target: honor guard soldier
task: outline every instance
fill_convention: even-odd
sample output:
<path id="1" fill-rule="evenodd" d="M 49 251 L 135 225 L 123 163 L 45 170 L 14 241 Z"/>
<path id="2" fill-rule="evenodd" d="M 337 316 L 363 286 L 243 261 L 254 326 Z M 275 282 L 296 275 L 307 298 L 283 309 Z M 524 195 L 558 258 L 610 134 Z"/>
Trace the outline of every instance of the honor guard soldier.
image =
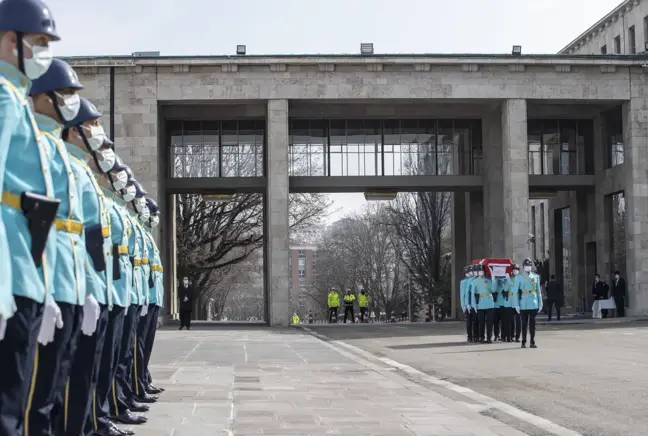
<path id="1" fill-rule="evenodd" d="M 510 312 L 512 316 L 511 323 L 511 336 L 514 337 L 515 342 L 520 342 L 521 330 L 522 332 L 520 310 L 517 306 L 517 292 L 515 292 L 515 283 L 516 277 L 520 272 L 520 268 L 518 264 L 514 264 L 512 272 L 514 276 L 510 279 L 512 280 L 510 291 L 515 293 L 514 300 L 511 304 L 513 310 Z"/>
<path id="2" fill-rule="evenodd" d="M 476 305 L 473 300 L 473 285 L 474 281 L 478 278 L 478 265 L 469 265 L 469 271 L 470 277 L 467 286 L 466 295 L 467 293 L 467 303 L 469 308 L 471 312 L 472 326 L 472 334 L 473 342 L 476 343 L 480 341 L 479 326 L 479 318 Z"/>
<path id="3" fill-rule="evenodd" d="M 98 316 L 93 334 L 81 336 L 69 379 L 66 398 L 69 405 L 65 418 L 58 429 L 59 434 L 72 435 L 81 435 L 86 434 L 83 430 L 89 417 L 94 399 L 94 390 L 98 374 L 97 366 L 101 353 L 108 324 L 109 312 L 112 306 L 112 261 L 110 224 L 110 217 L 103 192 L 100 187 L 95 174 L 104 173 L 114 166 L 114 152 L 110 149 L 113 145 L 104 132 L 99 120 L 101 115 L 90 102 L 82 98 L 80 102 L 80 110 L 74 119 L 66 124 L 63 137 L 73 158 L 72 163 L 84 209 L 84 230 L 86 242 L 86 277 L 87 293 L 95 298 L 99 306 Z M 106 165 L 112 156 L 112 165 Z"/>
<path id="4" fill-rule="evenodd" d="M 96 434 L 107 435 L 114 434 L 114 426 L 109 420 L 112 404 L 116 409 L 116 390 L 112 389 L 115 383 L 115 377 L 119 363 L 122 343 L 125 316 L 130 303 L 133 275 L 128 249 L 128 240 L 130 233 L 130 228 L 126 221 L 123 199 L 104 188 L 110 213 L 113 262 L 113 307 L 109 314 L 109 321 L 100 362 L 99 374 L 95 391 L 96 400 L 93 404 L 94 421 L 92 426 Z M 111 173 L 111 185 L 113 190 L 119 192 L 126 188 L 128 180 L 127 168 L 118 157 Z M 130 410 L 140 412 L 148 411 L 148 406 L 139 404 L 137 408 L 131 405 Z M 87 430 L 89 421 L 85 423 Z"/>
<path id="5" fill-rule="evenodd" d="M 522 322 L 522 342 L 521 347 L 526 349 L 527 335 L 527 327 L 530 334 L 530 348 L 537 348 L 535 340 L 536 326 L 536 315 L 542 310 L 543 304 L 540 286 L 539 276 L 532 272 L 532 260 L 527 258 L 523 262 L 524 271 L 516 276 L 514 282 L 514 292 L 517 298 L 516 305 L 516 309 L 521 314 Z"/>
<path id="6" fill-rule="evenodd" d="M 147 236 L 150 246 L 149 251 L 152 255 L 150 261 L 151 276 L 149 294 L 149 315 L 150 319 L 144 347 L 144 364 L 142 372 L 144 376 L 144 387 L 146 392 L 151 395 L 161 394 L 164 390 L 153 385 L 149 365 L 151 355 L 154 344 L 158 318 L 160 309 L 163 307 L 164 301 L 163 269 L 160 252 L 155 242 L 155 240 L 151 232 L 147 232 Z M 150 212 L 150 217 L 148 221 L 148 227 L 152 230 L 158 227 L 160 218 L 160 212 L 157 204 L 152 198 L 146 198 L 147 206 Z"/>
<path id="7" fill-rule="evenodd" d="M 132 217 L 128 207 L 135 200 L 137 191 L 132 173 L 127 167 L 126 171 L 129 176 L 126 187 L 121 190 L 122 197 L 126 205 L 119 210 L 128 234 L 128 266 L 131 282 L 129 297 L 129 304 L 125 314 L 117 367 L 109 394 L 110 419 L 127 424 L 140 424 L 147 421 L 145 417 L 130 413 L 138 410 L 143 406 L 134 402 L 131 386 L 131 380 L 133 372 L 133 357 L 135 333 L 139 315 L 139 296 L 140 279 L 138 281 L 140 266 L 138 239 Z"/>
<path id="8" fill-rule="evenodd" d="M 491 288 L 491 281 L 484 276 L 484 269 L 483 265 L 474 265 L 478 275 L 472 282 L 472 299 L 471 306 L 476 307 L 479 319 L 479 336 L 480 342 L 492 343 L 492 335 L 494 308 L 494 297 Z"/>
<path id="9" fill-rule="evenodd" d="M 44 319 L 44 302 L 48 303 L 43 340 L 54 334 L 54 323 L 62 324 L 54 300 L 47 297 L 55 264 L 55 234 L 51 229 L 59 202 L 54 199 L 54 190 L 49 168 L 52 151 L 39 142 L 39 134 L 27 98 L 30 82 L 47 72 L 52 60 L 49 43 L 60 39 L 50 9 L 39 0 L 5 0 L 0 2 L 0 134 L 0 185 L 2 189 L 0 205 L 0 252 L 4 253 L 0 259 L 0 375 L 0 436 L 22 435 L 24 431 L 24 414 L 39 332 Z M 47 240 L 50 234 L 52 239 L 44 257 Z"/>
<path id="10" fill-rule="evenodd" d="M 506 342 L 512 342 L 513 338 L 513 313 L 515 313 L 514 305 L 516 300 L 512 288 L 513 284 L 511 278 L 507 275 L 503 278 L 501 277 L 493 278 L 496 291 L 498 292 L 498 300 L 500 307 L 501 341 Z"/>
<path id="11" fill-rule="evenodd" d="M 59 306 L 64 327 L 56 331 L 53 342 L 46 345 L 39 345 L 31 389 L 32 399 L 27 420 L 30 435 L 51 435 L 59 418 L 63 419 L 64 409 L 67 405 L 63 403 L 64 393 L 80 334 L 92 335 L 95 329 L 99 310 L 98 303 L 90 293 L 86 298 L 85 268 L 86 256 L 83 232 L 83 207 L 72 168 L 70 155 L 61 137 L 63 125 L 75 118 L 79 110 L 79 96 L 77 92 L 83 88 L 74 70 L 64 61 L 55 58 L 47 72 L 33 82 L 30 92 L 35 112 L 35 118 L 41 133 L 41 138 L 53 151 L 50 167 L 56 196 L 61 201 L 55 219 L 56 237 L 56 264 L 50 294 Z"/>
<path id="12" fill-rule="evenodd" d="M 460 282 L 460 303 L 462 311 L 466 318 L 466 324 L 467 342 L 473 342 L 473 331 L 472 327 L 473 317 L 469 299 L 469 293 L 470 288 L 469 283 L 471 279 L 470 266 L 466 266 L 463 268 L 464 274 L 464 278 Z"/>

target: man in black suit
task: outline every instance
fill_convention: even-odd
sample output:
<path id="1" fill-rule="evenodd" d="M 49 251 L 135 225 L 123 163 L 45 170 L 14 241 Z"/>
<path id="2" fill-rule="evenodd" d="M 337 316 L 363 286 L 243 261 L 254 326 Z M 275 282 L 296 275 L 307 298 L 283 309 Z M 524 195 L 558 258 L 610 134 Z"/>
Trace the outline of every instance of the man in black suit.
<path id="1" fill-rule="evenodd" d="M 604 300 L 608 299 L 608 295 L 609 287 L 605 282 L 600 276 L 599 274 L 596 274 L 594 283 L 592 287 L 592 293 L 595 300 Z M 607 318 L 608 314 L 608 309 L 601 309 L 602 318 Z"/>
<path id="2" fill-rule="evenodd" d="M 625 317 L 625 307 L 626 287 L 626 283 L 624 279 L 620 275 L 620 271 L 615 271 L 614 276 L 612 287 L 612 295 L 614 299 L 616 307 L 616 313 L 618 317 Z"/>
<path id="3" fill-rule="evenodd" d="M 193 288 L 190 284 L 188 277 L 184 277 L 179 287 L 178 291 L 178 295 L 180 302 L 180 326 L 179 330 L 182 330 L 184 326 L 188 330 L 190 330 L 191 324 L 191 314 L 193 306 Z"/>
<path id="4" fill-rule="evenodd" d="M 548 317 L 548 321 L 551 321 L 552 317 L 552 309 L 554 306 L 556 310 L 557 320 L 560 321 L 560 309 L 564 303 L 564 295 L 563 291 L 562 286 L 556 279 L 555 275 L 551 275 L 550 281 L 547 282 L 546 287 L 547 309 Z"/>

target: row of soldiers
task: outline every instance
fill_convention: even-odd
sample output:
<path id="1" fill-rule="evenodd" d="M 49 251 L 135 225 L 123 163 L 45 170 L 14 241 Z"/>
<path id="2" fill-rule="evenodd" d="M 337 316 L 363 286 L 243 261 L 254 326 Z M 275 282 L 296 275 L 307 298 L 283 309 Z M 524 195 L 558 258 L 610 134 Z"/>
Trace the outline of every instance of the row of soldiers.
<path id="1" fill-rule="evenodd" d="M 527 330 L 530 334 L 530 348 L 538 348 L 535 341 L 536 325 L 536 315 L 542 311 L 543 305 L 540 284 L 540 277 L 532 271 L 534 263 L 528 258 L 523 261 L 523 272 L 516 263 L 512 269 L 513 278 L 507 273 L 501 276 L 489 278 L 485 276 L 487 266 L 480 264 L 475 264 L 464 267 L 465 278 L 460 282 L 460 304 L 466 318 L 466 331 L 469 342 L 493 343 L 493 332 L 496 341 L 509 342 L 519 342 L 522 334 L 521 348 L 526 348 L 527 340 Z"/>
<path id="2" fill-rule="evenodd" d="M 68 63 L 52 57 L 50 44 L 60 39 L 50 9 L 39 0 L 6 0 L 0 1 L 0 235 L 0 436 L 73 436 L 134 434 L 129 430 L 120 429 L 115 423 L 142 424 L 147 418 L 132 412 L 145 412 L 163 390 L 153 386 L 148 367 L 160 308 L 163 302 L 162 264 L 152 231 L 159 223 L 159 208 L 115 152 L 115 146 L 101 127 L 102 115 L 91 102 L 78 95 L 84 86 Z"/>

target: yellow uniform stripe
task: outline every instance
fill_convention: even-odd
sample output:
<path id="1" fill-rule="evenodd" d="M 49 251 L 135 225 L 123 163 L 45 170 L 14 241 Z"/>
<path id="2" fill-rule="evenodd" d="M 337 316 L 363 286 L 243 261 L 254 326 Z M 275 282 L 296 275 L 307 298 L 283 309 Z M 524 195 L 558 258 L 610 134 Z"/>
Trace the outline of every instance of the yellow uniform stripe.
<path id="1" fill-rule="evenodd" d="M 25 411 L 24 426 L 24 436 L 29 436 L 29 417 L 33 400 L 38 370 L 39 353 L 39 349 L 40 345 L 37 344 L 36 346 L 34 358 L 34 363 L 29 390 L 27 403 Z"/>

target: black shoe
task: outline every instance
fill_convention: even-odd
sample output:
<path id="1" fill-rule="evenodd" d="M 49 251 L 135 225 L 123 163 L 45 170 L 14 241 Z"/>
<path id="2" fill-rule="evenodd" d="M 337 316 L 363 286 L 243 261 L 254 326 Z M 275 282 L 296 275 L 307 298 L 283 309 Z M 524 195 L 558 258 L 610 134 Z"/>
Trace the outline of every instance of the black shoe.
<path id="1" fill-rule="evenodd" d="M 94 436 L 122 436 L 131 434 L 135 434 L 133 432 L 129 432 L 123 431 L 113 424 L 111 422 L 108 427 L 98 430 L 93 433 Z"/>
<path id="2" fill-rule="evenodd" d="M 180 326 L 178 330 L 182 330 L 183 328 L 183 326 Z"/>
<path id="3" fill-rule="evenodd" d="M 132 402 L 128 407 L 128 409 L 132 412 L 147 412 L 151 409 L 148 405 L 142 404 L 136 402 Z"/>
<path id="4" fill-rule="evenodd" d="M 530 346 L 530 348 L 537 348 L 537 345 L 535 343 L 531 343 Z"/>
<path id="5" fill-rule="evenodd" d="M 148 421 L 146 417 L 138 415 L 133 414 L 128 410 L 122 414 L 116 416 L 110 417 L 111 420 L 116 421 L 123 424 L 134 425 L 144 424 Z"/>
<path id="6" fill-rule="evenodd" d="M 517 338 L 516 337 L 515 342 L 519 343 L 521 341 L 519 340 L 521 339 Z"/>
<path id="7" fill-rule="evenodd" d="M 513 342 L 512 339 L 509 338 L 505 340 L 507 341 L 505 342 L 509 343 Z"/>
<path id="8" fill-rule="evenodd" d="M 134 396 L 134 401 L 141 403 L 148 403 L 148 404 L 157 402 L 157 401 L 159 397 L 155 395 L 144 394 L 139 396 Z"/>
<path id="9" fill-rule="evenodd" d="M 489 339 L 485 342 L 488 344 L 492 344 L 494 342 L 490 339 Z"/>
<path id="10" fill-rule="evenodd" d="M 163 388 L 157 387 L 151 384 L 149 384 L 147 388 L 147 393 L 148 393 L 152 395 L 156 395 L 165 391 L 165 389 Z"/>
<path id="11" fill-rule="evenodd" d="M 527 343 L 523 342 L 522 341 L 521 348 L 526 348 L 526 344 Z"/>

